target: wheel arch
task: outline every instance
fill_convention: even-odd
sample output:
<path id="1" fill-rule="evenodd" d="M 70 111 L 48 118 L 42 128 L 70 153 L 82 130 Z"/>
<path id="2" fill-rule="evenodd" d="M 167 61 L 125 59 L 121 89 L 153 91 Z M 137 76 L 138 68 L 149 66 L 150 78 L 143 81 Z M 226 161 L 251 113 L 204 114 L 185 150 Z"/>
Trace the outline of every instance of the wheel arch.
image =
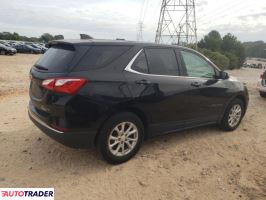
<path id="1" fill-rule="evenodd" d="M 221 122 L 223 118 L 227 108 L 230 103 L 236 99 L 239 99 L 243 102 L 245 110 L 244 108 L 244 114 L 246 113 L 247 107 L 247 102 L 248 104 L 247 100 L 243 94 L 237 94 L 235 95 L 231 98 L 230 99 L 226 104 L 224 108 L 221 116 L 218 122 L 218 123 L 222 123 Z"/>
<path id="2" fill-rule="evenodd" d="M 239 99 L 243 102 L 245 110 L 243 111 L 246 112 L 247 105 L 247 101 L 244 96 L 245 95 L 241 95 L 239 94 L 238 96 L 237 94 L 233 100 L 235 99 Z"/>
<path id="3" fill-rule="evenodd" d="M 144 112 L 137 108 L 133 107 L 122 107 L 108 113 L 104 118 L 100 124 L 100 125 L 97 132 L 96 136 L 94 140 L 94 144 L 96 145 L 98 140 L 99 134 L 104 124 L 108 120 L 113 116 L 122 112 L 127 112 L 131 113 L 135 115 L 140 119 L 143 124 L 144 128 L 144 139 L 147 139 L 148 137 L 148 127 L 149 121 L 148 117 Z"/>

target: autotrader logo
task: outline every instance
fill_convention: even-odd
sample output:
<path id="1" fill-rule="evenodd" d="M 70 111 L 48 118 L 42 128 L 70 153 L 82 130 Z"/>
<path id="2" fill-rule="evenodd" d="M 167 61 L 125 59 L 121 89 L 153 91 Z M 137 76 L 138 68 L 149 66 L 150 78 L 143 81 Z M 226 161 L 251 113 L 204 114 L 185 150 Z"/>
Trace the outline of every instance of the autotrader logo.
<path id="1" fill-rule="evenodd" d="M 54 200 L 54 188 L 0 188 L 0 200 L 6 200 L 4 199 L 11 200 L 36 200 L 34 199 L 43 200 Z"/>

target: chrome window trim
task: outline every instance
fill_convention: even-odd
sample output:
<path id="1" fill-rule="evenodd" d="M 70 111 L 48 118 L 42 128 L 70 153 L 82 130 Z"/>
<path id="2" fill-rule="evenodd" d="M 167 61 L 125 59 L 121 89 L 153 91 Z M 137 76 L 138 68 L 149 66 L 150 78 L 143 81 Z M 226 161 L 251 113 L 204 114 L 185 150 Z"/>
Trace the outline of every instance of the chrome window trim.
<path id="1" fill-rule="evenodd" d="M 133 64 L 138 57 L 143 51 L 143 49 L 142 49 L 133 57 L 125 68 L 124 70 L 132 73 L 148 76 L 159 77 L 177 78 L 196 79 L 199 79 L 210 80 L 210 78 L 198 77 L 181 76 L 177 76 L 165 75 L 149 74 L 144 73 L 136 71 L 131 68 Z M 218 80 L 223 80 L 221 79 L 215 79 Z"/>

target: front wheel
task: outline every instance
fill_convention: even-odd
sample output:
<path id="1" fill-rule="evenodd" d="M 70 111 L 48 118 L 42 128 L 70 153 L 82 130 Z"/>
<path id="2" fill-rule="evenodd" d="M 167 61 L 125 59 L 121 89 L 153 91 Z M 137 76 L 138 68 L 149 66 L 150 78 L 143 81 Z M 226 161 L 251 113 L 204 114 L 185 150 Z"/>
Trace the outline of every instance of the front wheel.
<path id="1" fill-rule="evenodd" d="M 240 124 L 242 119 L 244 115 L 244 105 L 243 101 L 239 99 L 235 99 L 229 104 L 224 114 L 222 121 L 220 125 L 221 129 L 225 131 L 232 131 L 236 129 L 239 125 Z"/>
<path id="2" fill-rule="evenodd" d="M 7 53 L 3 50 L 1 50 L 0 53 L 1 55 L 5 55 Z"/>
<path id="3" fill-rule="evenodd" d="M 143 139 L 144 131 L 143 125 L 140 119 L 136 115 L 127 112 L 123 112 L 115 115 L 108 120 L 103 126 L 100 132 L 99 137 L 97 141 L 98 148 L 104 159 L 108 162 L 112 164 L 119 164 L 125 162 L 133 157 L 137 153 L 140 148 Z"/>

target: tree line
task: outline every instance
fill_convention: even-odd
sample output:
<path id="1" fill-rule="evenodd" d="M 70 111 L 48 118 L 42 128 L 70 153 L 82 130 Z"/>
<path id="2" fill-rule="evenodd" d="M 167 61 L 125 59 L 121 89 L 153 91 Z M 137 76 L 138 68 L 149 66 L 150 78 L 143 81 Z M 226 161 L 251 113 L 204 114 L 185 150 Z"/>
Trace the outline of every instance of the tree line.
<path id="1" fill-rule="evenodd" d="M 245 50 L 247 57 L 253 57 L 262 58 L 266 58 L 266 43 L 262 41 L 256 41 L 254 42 L 244 42 L 243 45 L 245 46 Z"/>
<path id="2" fill-rule="evenodd" d="M 213 30 L 211 32 L 198 42 L 198 50 L 206 56 L 216 64 L 216 65 L 225 70 L 228 69 L 233 69 L 240 68 L 245 60 L 246 56 L 245 47 L 235 36 L 230 33 L 229 33 L 222 37 L 218 31 Z"/>
<path id="3" fill-rule="evenodd" d="M 251 42 L 245 42 L 243 43 L 238 40 L 237 37 L 229 33 L 222 37 L 218 31 L 213 30 L 202 39 L 198 43 L 198 50 L 206 56 L 216 64 L 216 65 L 225 70 L 228 69 L 236 69 L 241 67 L 245 61 L 246 57 L 251 57 L 266 58 L 266 45 L 263 41 Z"/>
<path id="4" fill-rule="evenodd" d="M 245 60 L 246 57 L 251 57 L 266 58 L 266 45 L 263 41 L 251 42 L 245 42 L 243 43 L 238 40 L 237 37 L 229 33 L 222 37 L 218 31 L 214 30 L 209 33 L 202 39 L 198 42 L 198 50 L 207 57 L 218 66 L 224 70 L 229 69 L 233 69 L 240 68 Z M 45 33 L 38 37 L 32 37 L 22 36 L 15 32 L 14 33 L 6 32 L 0 32 L 0 40 L 15 40 L 20 41 L 41 42 L 46 43 L 52 40 L 64 39 L 64 35 L 53 35 L 49 33 Z M 193 46 L 189 46 L 193 48 Z"/>
<path id="5" fill-rule="evenodd" d="M 41 42 L 46 43 L 52 40 L 55 40 L 64 39 L 64 36 L 62 35 L 54 35 L 47 33 L 42 34 L 40 37 L 32 37 L 22 36 L 15 32 L 14 33 L 6 32 L 0 32 L 0 40 L 9 40 L 22 41 L 37 42 Z"/>

